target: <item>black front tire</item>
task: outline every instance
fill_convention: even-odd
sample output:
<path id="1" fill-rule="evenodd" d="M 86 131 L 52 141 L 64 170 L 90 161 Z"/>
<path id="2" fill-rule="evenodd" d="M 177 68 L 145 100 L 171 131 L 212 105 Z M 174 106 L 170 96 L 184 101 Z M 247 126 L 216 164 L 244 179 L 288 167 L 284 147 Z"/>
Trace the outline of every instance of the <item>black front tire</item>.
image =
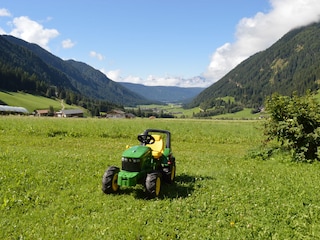
<path id="1" fill-rule="evenodd" d="M 105 194 L 114 193 L 118 191 L 119 190 L 119 186 L 117 182 L 118 178 L 118 174 L 120 170 L 118 167 L 112 166 L 105 171 L 105 172 L 102 179 L 102 190 Z"/>
<path id="2" fill-rule="evenodd" d="M 154 198 L 159 196 L 161 188 L 161 174 L 158 172 L 153 172 L 148 174 L 147 174 L 145 186 L 146 186 L 146 190 L 150 198 Z"/>

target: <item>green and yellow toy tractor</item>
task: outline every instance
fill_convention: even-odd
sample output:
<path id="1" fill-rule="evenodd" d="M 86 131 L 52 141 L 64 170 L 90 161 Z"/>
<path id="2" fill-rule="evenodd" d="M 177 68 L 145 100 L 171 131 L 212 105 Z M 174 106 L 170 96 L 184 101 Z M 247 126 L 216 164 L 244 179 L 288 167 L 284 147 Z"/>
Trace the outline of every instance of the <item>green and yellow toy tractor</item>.
<path id="1" fill-rule="evenodd" d="M 161 185 L 162 181 L 169 183 L 173 183 L 175 179 L 176 169 L 175 157 L 173 155 L 171 147 L 171 135 L 169 131 L 156 129 L 148 129 L 138 136 L 138 140 L 140 141 L 140 145 L 129 147 L 122 153 L 122 165 L 121 169 L 114 166 L 109 167 L 105 172 L 102 179 L 102 191 L 107 194 L 114 193 L 118 191 L 120 187 L 129 187 L 134 186 L 137 184 L 141 184 L 145 186 L 146 191 L 151 198 L 158 197 L 160 193 Z"/>

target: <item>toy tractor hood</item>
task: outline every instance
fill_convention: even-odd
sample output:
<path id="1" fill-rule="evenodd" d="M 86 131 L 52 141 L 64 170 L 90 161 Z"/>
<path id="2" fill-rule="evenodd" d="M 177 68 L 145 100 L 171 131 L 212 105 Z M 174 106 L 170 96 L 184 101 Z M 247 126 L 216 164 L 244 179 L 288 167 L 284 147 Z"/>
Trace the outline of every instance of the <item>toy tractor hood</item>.
<path id="1" fill-rule="evenodd" d="M 146 154 L 146 153 L 151 151 L 149 147 L 140 145 L 136 146 L 134 146 L 129 148 L 123 152 L 122 157 L 133 158 L 140 158 Z"/>

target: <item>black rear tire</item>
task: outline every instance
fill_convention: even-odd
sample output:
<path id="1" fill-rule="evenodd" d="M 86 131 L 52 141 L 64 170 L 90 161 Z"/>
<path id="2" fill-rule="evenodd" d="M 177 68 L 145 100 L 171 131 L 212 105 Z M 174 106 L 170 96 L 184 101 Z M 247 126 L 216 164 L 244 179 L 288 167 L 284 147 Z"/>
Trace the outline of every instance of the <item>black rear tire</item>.
<path id="1" fill-rule="evenodd" d="M 165 167 L 162 169 L 163 173 L 163 180 L 167 183 L 171 184 L 174 183 L 176 174 L 176 166 L 174 162 L 173 164 L 169 165 L 171 166 Z"/>
<path id="2" fill-rule="evenodd" d="M 150 198 L 154 198 L 159 196 L 161 188 L 161 174 L 158 172 L 153 172 L 148 174 L 147 174 L 145 186 L 146 186 L 146 190 Z"/>
<path id="3" fill-rule="evenodd" d="M 102 190 L 105 194 L 114 193 L 118 191 L 119 190 L 119 186 L 117 182 L 118 178 L 118 174 L 120 170 L 118 167 L 112 166 L 105 171 L 105 172 L 102 179 Z"/>

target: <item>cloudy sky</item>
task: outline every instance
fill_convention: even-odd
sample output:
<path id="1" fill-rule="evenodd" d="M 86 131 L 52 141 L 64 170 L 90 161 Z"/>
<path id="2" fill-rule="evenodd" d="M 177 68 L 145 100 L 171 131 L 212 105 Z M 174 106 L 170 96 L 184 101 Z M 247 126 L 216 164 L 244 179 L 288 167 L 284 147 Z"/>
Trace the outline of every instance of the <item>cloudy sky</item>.
<path id="1" fill-rule="evenodd" d="M 217 81 L 238 64 L 245 59 L 257 52 L 269 47 L 291 29 L 320 20 L 320 0 L 226 0 L 222 1 L 202 0 L 102 0 L 69 0 L 65 1 L 59 0 L 52 1 L 34 0 L 23 1 L 17 0 L 11 0 L 0 4 L 0 34 L 9 34 L 39 45 L 62 59 L 73 59 L 84 62 L 103 72 L 114 81 L 123 81 L 139 83 L 146 85 L 157 85 L 191 87 L 207 87 Z"/>

